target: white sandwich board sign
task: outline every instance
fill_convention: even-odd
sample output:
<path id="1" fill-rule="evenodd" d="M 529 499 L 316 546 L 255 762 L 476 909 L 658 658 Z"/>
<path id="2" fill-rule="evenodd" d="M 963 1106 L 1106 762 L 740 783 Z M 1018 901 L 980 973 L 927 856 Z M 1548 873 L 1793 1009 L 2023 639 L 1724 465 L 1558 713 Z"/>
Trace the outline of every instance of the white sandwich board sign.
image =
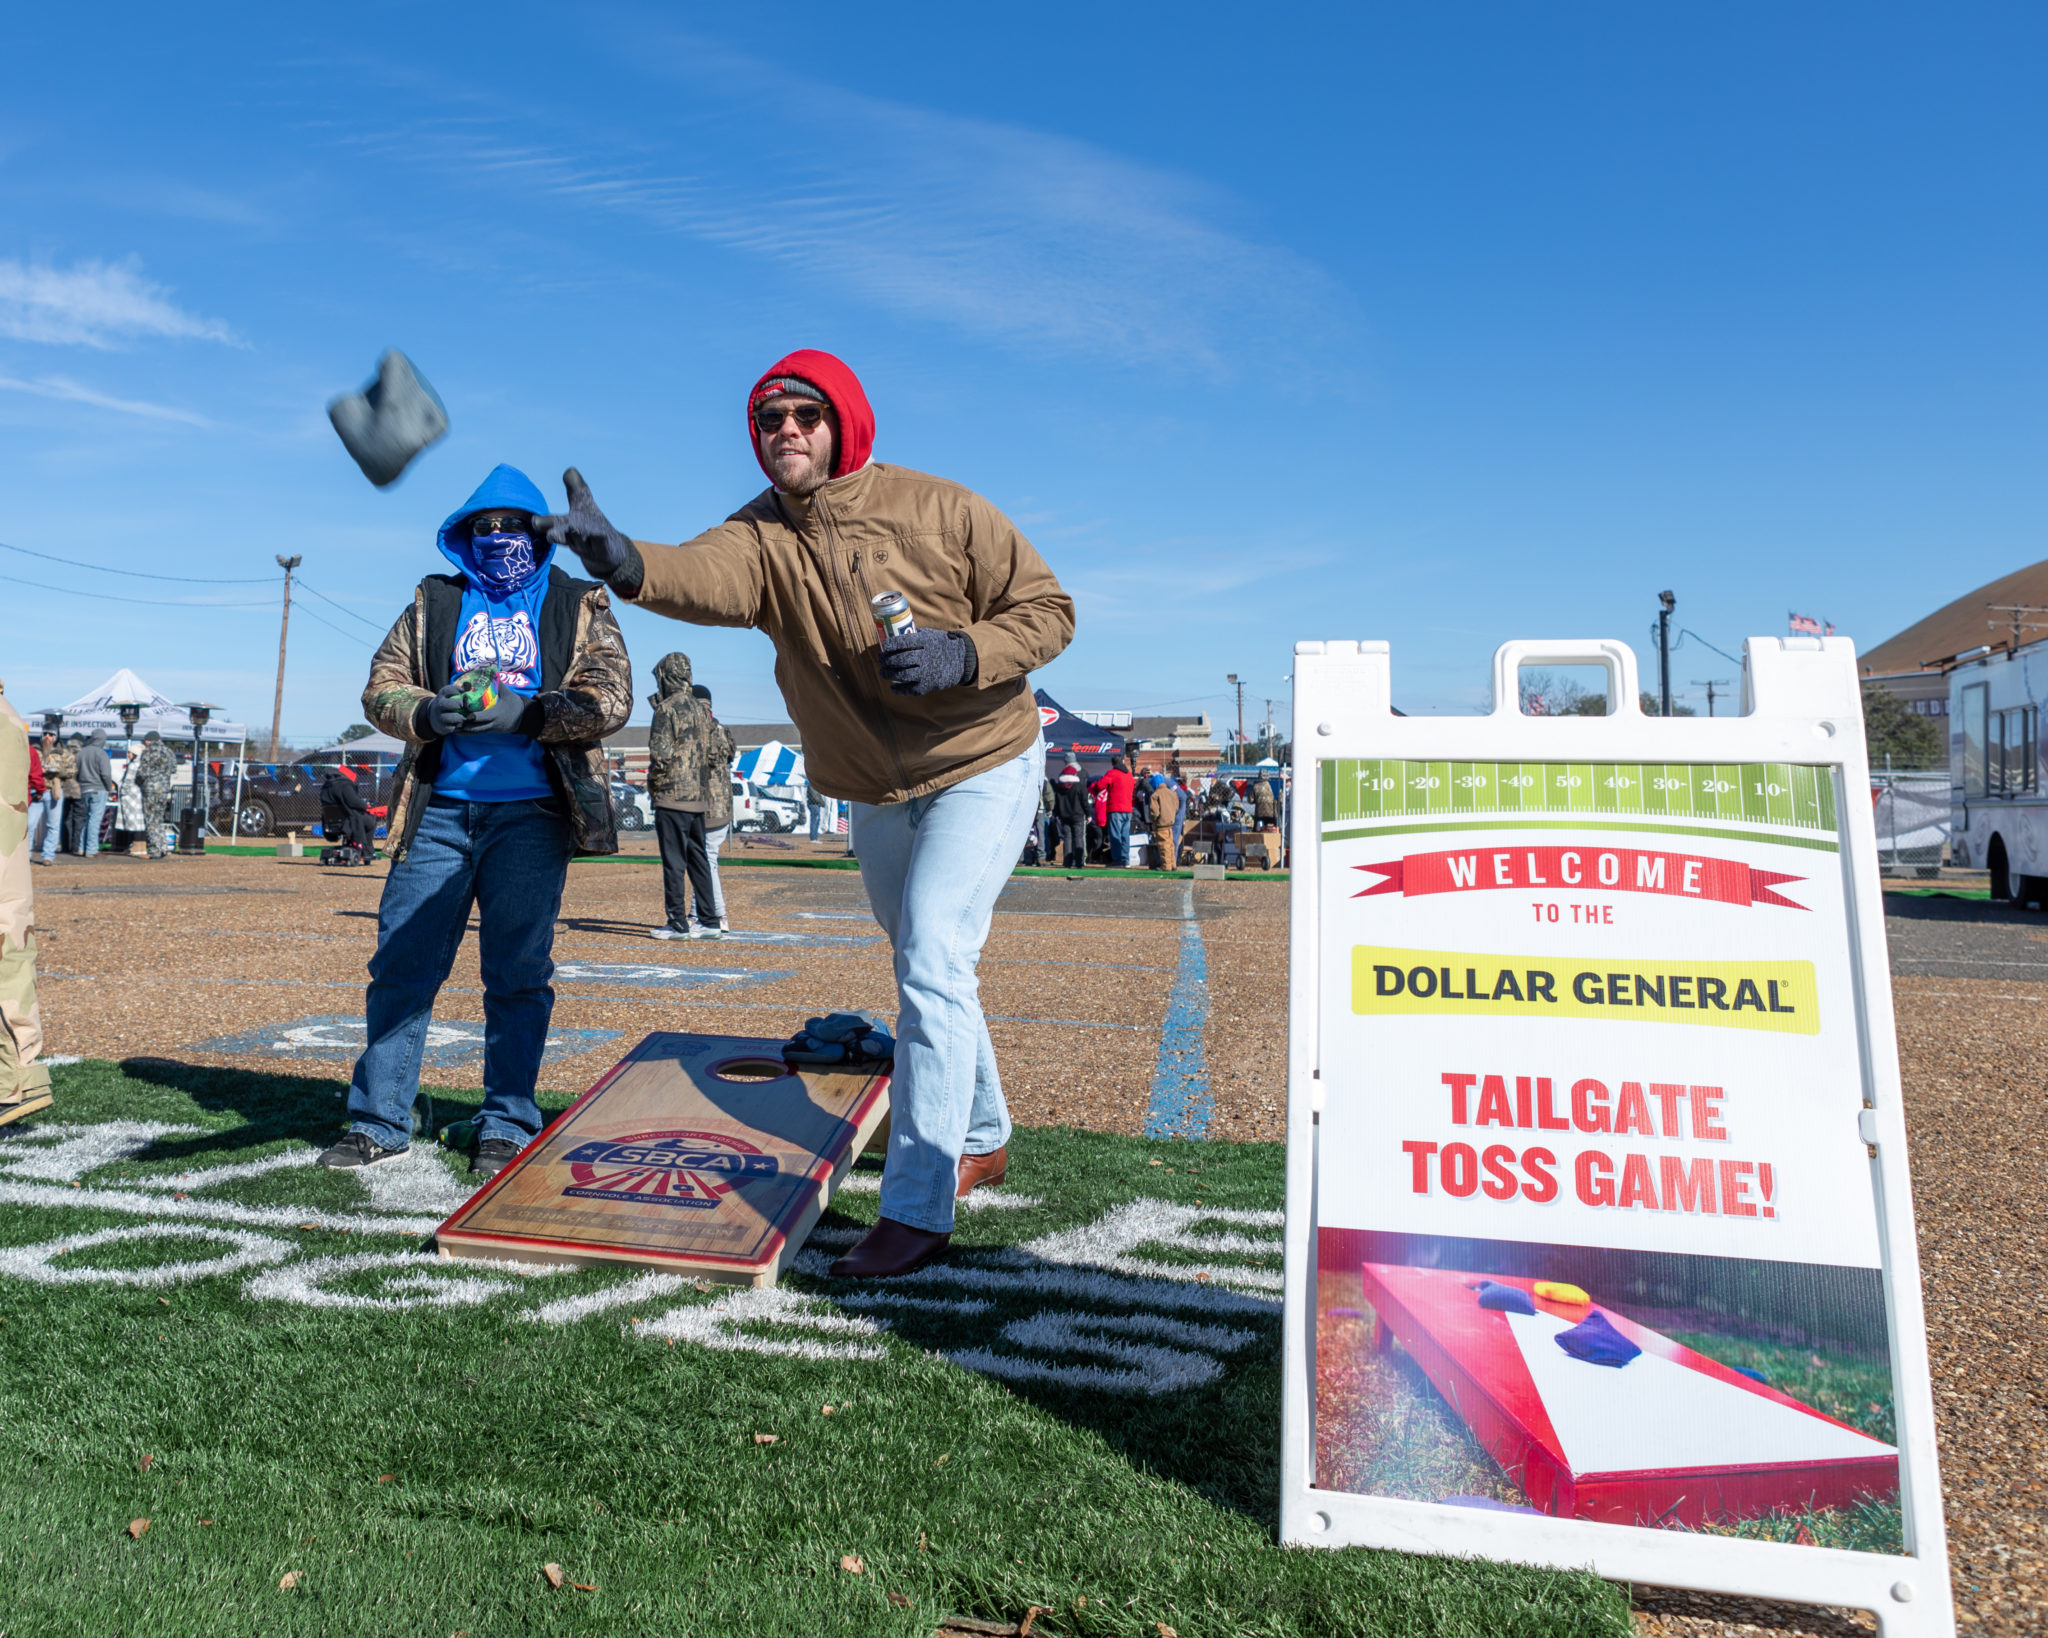
<path id="1" fill-rule="evenodd" d="M 1293 741 L 1304 792 L 1294 809 L 1282 1537 L 1293 1544 L 1368 1545 L 1591 1569 L 1614 1579 L 1875 1610 L 1887 1635 L 1954 1632 L 1859 683 L 1846 639 L 1751 639 L 1740 715 L 1716 719 L 1644 717 L 1632 651 L 1616 641 L 1509 643 L 1496 654 L 1490 715 L 1396 717 L 1386 643 L 1297 644 Z M 1604 666 L 1617 712 L 1603 717 L 1531 717 L 1519 705 L 1523 666 Z"/>

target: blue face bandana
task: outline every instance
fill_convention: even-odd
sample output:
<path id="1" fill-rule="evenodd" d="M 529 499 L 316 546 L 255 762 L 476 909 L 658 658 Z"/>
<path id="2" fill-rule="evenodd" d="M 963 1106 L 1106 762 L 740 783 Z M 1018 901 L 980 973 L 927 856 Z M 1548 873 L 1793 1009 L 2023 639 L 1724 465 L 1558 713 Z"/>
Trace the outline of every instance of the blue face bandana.
<path id="1" fill-rule="evenodd" d="M 518 590 L 533 577 L 537 570 L 530 535 L 522 531 L 495 533 L 473 537 L 470 544 L 479 580 L 492 596 L 503 597 Z"/>

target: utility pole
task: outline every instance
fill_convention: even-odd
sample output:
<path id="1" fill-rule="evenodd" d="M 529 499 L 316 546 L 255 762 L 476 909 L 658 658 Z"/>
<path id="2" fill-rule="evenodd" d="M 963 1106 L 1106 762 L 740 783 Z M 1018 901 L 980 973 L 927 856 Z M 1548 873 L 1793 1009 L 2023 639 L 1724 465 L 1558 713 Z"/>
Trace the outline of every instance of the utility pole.
<path id="1" fill-rule="evenodd" d="M 2021 644 L 2021 631 L 2048 629 L 2039 622 L 2023 620 L 2022 616 L 2048 614 L 2048 608 L 2023 605 L 1987 605 L 1993 612 L 2011 615 L 2010 646 L 2015 649 Z M 1999 627 L 2000 621 L 1986 622 L 1994 631 Z"/>
<path id="2" fill-rule="evenodd" d="M 269 757 L 273 763 L 278 760 L 283 688 L 285 679 L 286 651 L 291 595 L 291 573 L 303 560 L 302 555 L 285 556 L 279 553 L 275 559 L 284 572 L 283 604 L 280 631 L 280 642 Z"/>
<path id="3" fill-rule="evenodd" d="M 1672 713 L 1672 704 L 1670 678 L 1670 619 L 1675 606 L 1675 596 L 1669 589 L 1659 593 L 1660 610 L 1657 630 L 1660 666 L 1660 715 L 1669 718 Z"/>
<path id="4" fill-rule="evenodd" d="M 1732 686 L 1730 679 L 1693 679 L 1691 686 L 1704 686 L 1707 692 L 1708 711 L 1710 718 L 1714 716 L 1714 708 L 1717 688 L 1726 688 Z"/>
<path id="5" fill-rule="evenodd" d="M 1227 674 L 1226 681 L 1235 687 L 1237 702 L 1237 723 L 1236 742 L 1239 754 L 1242 754 L 1244 739 L 1243 707 L 1244 685 L 1235 673 Z"/>

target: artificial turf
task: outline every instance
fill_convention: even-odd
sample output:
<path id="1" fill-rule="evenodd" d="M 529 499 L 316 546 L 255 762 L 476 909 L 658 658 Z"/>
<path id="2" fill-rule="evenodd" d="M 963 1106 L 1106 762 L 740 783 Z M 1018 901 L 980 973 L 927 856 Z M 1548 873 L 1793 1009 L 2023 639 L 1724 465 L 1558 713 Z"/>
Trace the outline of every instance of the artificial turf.
<path id="1" fill-rule="evenodd" d="M 1014 1622 L 1039 1605 L 1032 1631 L 1057 1635 L 1622 1634 L 1632 1630 L 1621 1592 L 1592 1577 L 1361 1550 L 1284 1550 L 1273 1544 L 1279 1434 L 1279 1321 L 1269 1313 L 1178 1311 L 1177 1323 L 1250 1329 L 1215 1381 L 1150 1395 L 978 1374 L 947 1359 L 1046 1308 L 1127 1316 L 1131 1300 L 992 1289 L 985 1310 L 961 1313 L 958 1290 L 918 1288 L 937 1307 L 900 1310 L 866 1342 L 879 1358 L 777 1356 L 664 1338 L 661 1319 L 726 1295 L 687 1288 L 555 1325 L 527 1317 L 543 1305 L 620 1286 L 620 1270 L 495 1276 L 503 1288 L 457 1306 L 382 1307 L 480 1272 L 386 1266 L 326 1277 L 321 1290 L 371 1304 L 324 1307 L 250 1293 L 262 1268 L 147 1285 L 35 1282 L 9 1250 L 153 1219 L 88 1203 L 93 1192 L 323 1144 L 342 1127 L 338 1082 L 142 1062 L 59 1068 L 57 1108 L 0 1136 L 0 1473 L 7 1561 L 0 1624 L 6 1634 L 492 1634 L 659 1631 L 681 1635 L 929 1634 L 952 1614 Z M 966 1260 L 1091 1224 L 1142 1199 L 1244 1212 L 1278 1207 L 1282 1158 L 1277 1146 L 1161 1142 L 1059 1130 L 1017 1132 L 1007 1193 L 1039 1196 L 1035 1208 L 968 1212 L 954 1243 Z M 180 1189 L 186 1201 L 283 1206 L 324 1226 L 233 1225 L 291 1243 L 291 1261 L 416 1250 L 421 1238 L 377 1220 L 358 1178 L 295 1167 Z M 195 1126 L 83 1173 L 76 1207 L 46 1128 L 121 1121 Z M 189 1238 L 110 1242 L 46 1262 L 46 1269 L 141 1269 L 227 1249 Z M 1274 1249 L 1224 1248 L 1143 1250 L 1152 1261 L 1277 1268 Z M 813 1311 L 854 1315 L 853 1288 L 799 1273 L 785 1283 Z M 846 1193 L 822 1226 L 843 1236 L 874 1215 L 875 1195 Z M 765 1341 L 826 1335 L 762 1323 L 733 1331 Z M 436 1094 L 442 1119 L 469 1112 L 463 1098 Z"/>

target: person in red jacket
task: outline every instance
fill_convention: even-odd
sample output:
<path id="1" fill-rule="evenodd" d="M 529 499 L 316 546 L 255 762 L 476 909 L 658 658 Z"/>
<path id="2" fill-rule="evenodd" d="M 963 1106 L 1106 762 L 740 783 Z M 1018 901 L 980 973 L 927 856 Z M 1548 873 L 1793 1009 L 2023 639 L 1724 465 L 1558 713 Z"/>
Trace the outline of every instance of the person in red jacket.
<path id="1" fill-rule="evenodd" d="M 1120 868 L 1128 865 L 1129 838 L 1132 820 L 1134 780 L 1121 756 L 1112 757 L 1110 766 L 1091 788 L 1106 799 L 1106 825 L 1112 864 Z"/>

